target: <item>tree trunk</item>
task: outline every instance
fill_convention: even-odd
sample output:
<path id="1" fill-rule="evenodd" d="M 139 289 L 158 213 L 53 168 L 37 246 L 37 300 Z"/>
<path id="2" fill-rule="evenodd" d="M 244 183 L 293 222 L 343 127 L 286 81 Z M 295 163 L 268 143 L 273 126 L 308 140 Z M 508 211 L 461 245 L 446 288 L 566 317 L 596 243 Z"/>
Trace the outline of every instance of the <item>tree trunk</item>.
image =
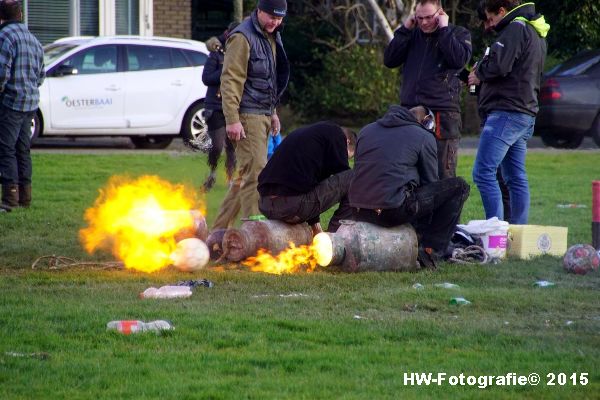
<path id="1" fill-rule="evenodd" d="M 241 22 L 243 18 L 243 0 L 233 0 L 233 17 L 234 21 Z"/>
<path id="2" fill-rule="evenodd" d="M 375 13 L 375 14 L 389 41 L 393 39 L 394 34 L 384 14 L 379 6 L 375 0 L 366 0 L 370 5 Z"/>

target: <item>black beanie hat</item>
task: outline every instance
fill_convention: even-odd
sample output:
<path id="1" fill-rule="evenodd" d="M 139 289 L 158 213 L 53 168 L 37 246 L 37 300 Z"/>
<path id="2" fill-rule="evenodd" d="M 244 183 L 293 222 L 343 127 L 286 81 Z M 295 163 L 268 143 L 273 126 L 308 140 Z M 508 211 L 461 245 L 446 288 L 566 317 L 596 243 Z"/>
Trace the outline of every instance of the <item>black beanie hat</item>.
<path id="1" fill-rule="evenodd" d="M 287 9 L 287 4 L 286 0 L 258 0 L 258 9 L 265 12 L 277 17 L 285 17 Z"/>

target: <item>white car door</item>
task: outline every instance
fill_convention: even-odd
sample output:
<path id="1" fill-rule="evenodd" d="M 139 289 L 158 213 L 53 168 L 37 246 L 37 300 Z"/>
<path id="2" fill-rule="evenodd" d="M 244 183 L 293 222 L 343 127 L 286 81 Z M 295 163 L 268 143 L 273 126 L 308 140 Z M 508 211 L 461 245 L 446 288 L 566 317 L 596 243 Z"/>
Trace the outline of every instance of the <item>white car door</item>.
<path id="1" fill-rule="evenodd" d="M 92 133 L 98 130 L 123 128 L 127 127 L 124 115 L 124 72 L 118 72 L 117 54 L 118 50 L 117 45 L 104 45 L 86 49 L 70 57 L 61 64 L 75 68 L 78 72 L 73 75 L 47 77 L 50 103 L 50 122 L 52 130 L 77 130 L 79 134 Z"/>
<path id="2" fill-rule="evenodd" d="M 127 45 L 127 60 L 125 114 L 128 123 L 131 128 L 149 128 L 166 127 L 161 133 L 178 133 L 181 122 L 177 118 L 182 112 L 191 89 L 192 75 L 194 71 L 193 67 L 173 68 L 181 65 L 182 61 L 178 60 L 178 55 L 185 59 L 177 49 L 171 49 L 167 47 L 139 45 Z"/>

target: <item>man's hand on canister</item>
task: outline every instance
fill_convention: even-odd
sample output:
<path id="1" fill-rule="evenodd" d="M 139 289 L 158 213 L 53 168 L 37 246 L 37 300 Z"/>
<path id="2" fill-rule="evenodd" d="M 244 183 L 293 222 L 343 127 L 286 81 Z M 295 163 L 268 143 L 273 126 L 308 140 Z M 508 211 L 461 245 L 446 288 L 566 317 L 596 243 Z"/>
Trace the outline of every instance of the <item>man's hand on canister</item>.
<path id="1" fill-rule="evenodd" d="M 226 125 L 226 130 L 228 138 L 232 141 L 238 141 L 242 139 L 246 138 L 245 132 L 241 122 L 237 122 L 235 123 Z"/>

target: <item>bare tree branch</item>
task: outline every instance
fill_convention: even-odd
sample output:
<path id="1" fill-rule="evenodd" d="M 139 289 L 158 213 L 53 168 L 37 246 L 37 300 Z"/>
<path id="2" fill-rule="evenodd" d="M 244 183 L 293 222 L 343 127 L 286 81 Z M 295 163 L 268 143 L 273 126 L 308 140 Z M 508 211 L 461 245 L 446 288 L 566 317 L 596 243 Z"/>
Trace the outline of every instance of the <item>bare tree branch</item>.
<path id="1" fill-rule="evenodd" d="M 377 3 L 376 0 L 366 0 L 371 6 L 380 24 L 383 28 L 385 34 L 390 42 L 393 38 L 393 32 L 390 26 L 386 17 Z"/>
<path id="2" fill-rule="evenodd" d="M 393 38 L 393 29 L 398 26 L 406 13 L 412 11 L 416 0 L 301 0 L 304 11 L 301 16 L 307 21 L 312 22 L 316 20 L 323 22 L 341 36 L 336 38 L 328 38 L 322 35 L 323 30 L 316 27 L 314 32 L 305 32 L 313 43 L 324 45 L 332 49 L 339 51 L 365 41 L 388 42 Z"/>

